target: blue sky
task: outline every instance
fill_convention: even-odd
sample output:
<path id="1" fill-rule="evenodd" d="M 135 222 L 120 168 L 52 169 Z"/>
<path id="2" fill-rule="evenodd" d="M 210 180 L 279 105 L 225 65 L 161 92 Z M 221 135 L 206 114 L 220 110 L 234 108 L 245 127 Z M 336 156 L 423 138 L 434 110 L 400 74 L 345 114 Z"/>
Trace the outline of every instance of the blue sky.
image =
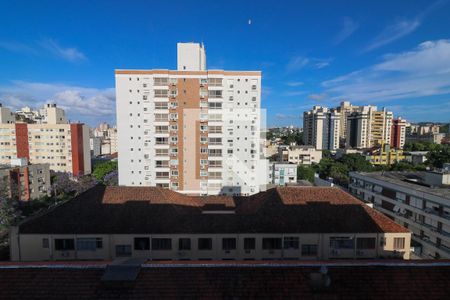
<path id="1" fill-rule="evenodd" d="M 17 108 L 27 104 L 35 107 L 51 101 L 67 109 L 70 118 L 94 125 L 102 121 L 114 122 L 114 68 L 176 68 L 176 43 L 182 41 L 203 41 L 206 47 L 208 69 L 263 70 L 263 106 L 267 111 L 269 125 L 300 125 L 302 112 L 314 105 L 335 106 L 344 98 L 356 104 L 370 104 L 391 109 L 397 115 L 412 121 L 450 121 L 450 1 L 236 1 L 65 1 L 0 1 L 0 103 Z"/>

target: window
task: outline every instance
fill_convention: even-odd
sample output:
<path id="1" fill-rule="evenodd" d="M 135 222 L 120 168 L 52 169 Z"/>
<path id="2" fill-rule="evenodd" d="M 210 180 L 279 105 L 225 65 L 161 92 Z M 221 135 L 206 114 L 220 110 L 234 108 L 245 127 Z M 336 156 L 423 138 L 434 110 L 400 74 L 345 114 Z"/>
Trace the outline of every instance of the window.
<path id="1" fill-rule="evenodd" d="M 222 98 L 222 91 L 220 90 L 209 90 L 208 93 L 208 97 L 212 99 L 218 98 Z"/>
<path id="2" fill-rule="evenodd" d="M 394 238 L 394 249 L 396 250 L 400 250 L 404 249 L 405 245 L 405 238 Z"/>
<path id="3" fill-rule="evenodd" d="M 99 249 L 103 248 L 103 245 L 102 238 L 78 238 L 77 241 L 77 250 L 84 251 L 96 251 L 94 250 Z"/>
<path id="4" fill-rule="evenodd" d="M 179 250 L 191 250 L 191 239 L 189 238 L 179 238 Z"/>
<path id="5" fill-rule="evenodd" d="M 302 247 L 301 252 L 302 250 L 302 256 L 317 256 L 317 245 L 313 244 L 303 244 Z"/>
<path id="6" fill-rule="evenodd" d="M 330 247 L 333 249 L 354 249 L 354 240 L 353 238 L 345 237 L 330 237 Z"/>
<path id="7" fill-rule="evenodd" d="M 284 249 L 299 249 L 299 238 L 297 237 L 285 237 L 284 240 Z"/>
<path id="8" fill-rule="evenodd" d="M 263 238 L 262 241 L 262 247 L 264 250 L 268 250 L 281 249 L 281 243 L 282 245 L 281 238 Z"/>
<path id="9" fill-rule="evenodd" d="M 131 255 L 131 245 L 116 245 L 116 256 L 119 257 L 130 257 Z"/>
<path id="10" fill-rule="evenodd" d="M 255 243 L 256 245 L 255 238 L 244 238 L 244 250 L 254 250 L 255 248 Z"/>
<path id="11" fill-rule="evenodd" d="M 155 105 L 155 109 L 157 110 L 161 110 L 168 109 L 168 103 L 166 102 L 155 102 L 154 105 Z"/>
<path id="12" fill-rule="evenodd" d="M 154 97 L 161 97 L 165 98 L 168 97 L 168 90 L 159 90 L 155 89 L 154 92 Z"/>
<path id="13" fill-rule="evenodd" d="M 169 79 L 167 78 L 154 78 L 154 85 L 157 86 L 161 86 L 168 85 Z"/>
<path id="14" fill-rule="evenodd" d="M 235 250 L 236 248 L 236 238 L 223 238 L 222 241 L 222 249 L 227 251 L 231 250 Z"/>
<path id="15" fill-rule="evenodd" d="M 45 248 L 49 248 L 49 239 L 47 238 L 43 238 L 42 241 L 42 247 Z"/>
<path id="16" fill-rule="evenodd" d="M 376 239 L 374 238 L 357 238 L 357 249 L 375 249 Z"/>
<path id="17" fill-rule="evenodd" d="M 210 238 L 199 238 L 198 241 L 198 250 L 212 250 L 212 239 Z"/>
<path id="18" fill-rule="evenodd" d="M 139 238 L 134 238 L 134 249 L 137 250 L 150 250 L 150 239 L 145 237 L 137 237 Z"/>
<path id="19" fill-rule="evenodd" d="M 172 245 L 171 244 L 172 240 L 169 238 L 152 238 L 152 250 L 170 250 L 172 249 Z"/>
<path id="20" fill-rule="evenodd" d="M 208 81 L 208 85 L 211 86 L 222 86 L 222 78 L 209 78 Z"/>
<path id="21" fill-rule="evenodd" d="M 60 251 L 69 250 L 74 250 L 75 248 L 75 246 L 74 239 L 55 239 L 55 250 L 62 250 Z"/>
<path id="22" fill-rule="evenodd" d="M 211 109 L 222 109 L 222 103 L 218 102 L 209 102 L 208 104 L 208 108 Z"/>

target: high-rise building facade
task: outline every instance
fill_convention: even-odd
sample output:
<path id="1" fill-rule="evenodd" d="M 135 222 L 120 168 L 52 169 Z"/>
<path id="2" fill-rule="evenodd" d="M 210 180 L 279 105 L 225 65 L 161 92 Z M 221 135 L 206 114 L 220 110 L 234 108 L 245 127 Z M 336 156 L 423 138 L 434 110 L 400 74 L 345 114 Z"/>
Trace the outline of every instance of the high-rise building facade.
<path id="1" fill-rule="evenodd" d="M 238 71 L 206 70 L 206 58 L 204 47 L 194 43 L 178 43 L 178 70 L 116 70 L 116 93 L 119 165 L 119 184 L 127 186 L 157 186 L 169 188 L 185 193 L 198 195 L 215 194 L 253 194 L 258 192 L 267 179 L 267 163 L 261 158 L 260 131 L 261 71 Z"/>
<path id="2" fill-rule="evenodd" d="M 350 148 L 369 148 L 391 143 L 391 136 L 393 113 L 384 109 L 378 111 L 376 106 L 363 106 L 357 111 L 353 112 L 348 116 L 347 121 L 346 146 Z"/>
<path id="3" fill-rule="evenodd" d="M 407 124 L 406 120 L 405 120 L 401 118 L 397 118 L 392 121 L 391 138 L 391 145 L 392 147 L 397 149 L 401 149 L 404 147 L 406 136 L 406 130 Z"/>
<path id="4" fill-rule="evenodd" d="M 11 122 L 0 123 L 0 164 L 9 164 L 11 159 L 20 158 L 25 158 L 32 164 L 48 164 L 51 171 L 67 172 L 77 176 L 91 173 L 90 147 L 89 138 L 89 130 L 88 126 L 80 123 L 68 123 L 64 116 L 64 112 L 52 104 L 45 113 L 45 123 L 39 123 Z"/>
<path id="5" fill-rule="evenodd" d="M 322 149 L 334 150 L 339 148 L 340 126 L 340 113 L 335 109 L 328 110 L 328 108 L 319 106 L 314 106 L 312 110 L 303 113 L 303 140 L 306 145 L 313 145 L 317 149 L 324 150 Z"/>

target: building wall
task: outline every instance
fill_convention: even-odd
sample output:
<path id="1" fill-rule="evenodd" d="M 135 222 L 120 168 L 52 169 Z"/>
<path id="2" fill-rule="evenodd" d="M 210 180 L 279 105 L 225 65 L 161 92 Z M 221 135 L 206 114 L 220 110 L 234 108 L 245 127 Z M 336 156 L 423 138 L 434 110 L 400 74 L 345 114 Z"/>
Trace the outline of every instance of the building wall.
<path id="1" fill-rule="evenodd" d="M 407 233 L 369 233 L 365 234 L 345 233 L 303 234 L 294 233 L 274 234 L 178 234 L 169 235 L 155 234 L 140 234 L 126 235 L 122 234 L 100 235 L 93 234 L 87 235 L 27 234 L 18 234 L 17 228 L 13 227 L 10 232 L 11 240 L 11 261 L 32 261 L 84 259 L 89 260 L 98 259 L 103 260 L 112 260 L 118 258 L 116 251 L 116 246 L 127 246 L 132 249 L 129 257 L 144 258 L 151 260 L 239 260 L 250 259 L 254 260 L 307 259 L 311 260 L 377 258 L 384 257 L 388 258 L 396 257 L 406 259 L 410 259 L 410 241 L 411 235 Z M 103 247 L 87 251 L 77 250 L 77 244 L 76 240 L 82 238 L 101 238 Z M 152 238 L 171 238 L 171 250 L 152 250 Z M 76 247 L 72 250 L 55 250 L 55 239 L 73 239 Z M 331 246 L 329 241 L 333 238 L 343 238 L 353 241 L 353 248 L 336 248 Z M 262 240 L 266 238 L 273 238 L 280 239 L 281 248 L 264 249 Z M 150 248 L 146 250 L 137 250 L 134 246 L 134 238 L 149 238 Z M 357 249 L 358 238 L 373 238 L 373 249 Z M 199 250 L 198 245 L 198 238 L 212 238 L 212 250 Z M 224 250 L 222 246 L 223 238 L 236 238 L 236 249 Z M 191 250 L 179 250 L 179 238 L 191 238 Z M 255 238 L 255 249 L 249 250 L 244 249 L 244 238 Z M 290 238 L 298 239 L 298 248 L 284 248 L 285 242 Z M 404 238 L 404 249 L 394 249 L 394 238 Z M 318 248 L 315 254 L 307 254 L 304 245 L 313 245 Z"/>
<path id="2" fill-rule="evenodd" d="M 318 150 L 313 147 L 303 146 L 295 146 L 293 147 L 279 148 L 278 153 L 278 161 L 282 162 L 286 162 L 293 163 L 299 165 L 309 165 L 319 163 L 322 158 L 322 151 Z"/>
<path id="3" fill-rule="evenodd" d="M 9 164 L 11 159 L 19 157 L 24 157 L 28 159 L 31 164 L 49 164 L 50 169 L 54 171 L 73 173 L 73 154 L 77 153 L 77 157 L 79 165 L 79 169 L 84 169 L 84 174 L 90 174 L 90 162 L 89 131 L 87 126 L 82 124 L 34 124 L 16 123 L 18 124 L 0 124 L 0 164 Z M 71 132 L 71 125 L 74 125 L 77 134 L 73 135 Z M 72 141 L 72 137 L 76 137 L 76 141 Z"/>
<path id="4" fill-rule="evenodd" d="M 169 187 L 190 194 L 238 194 L 253 194 L 259 192 L 260 178 L 256 165 L 261 162 L 260 135 L 260 102 L 261 80 L 260 72 L 234 72 L 220 71 L 198 72 L 168 71 L 157 70 L 139 71 L 116 71 L 116 97 L 119 162 L 119 184 L 127 186 L 158 186 Z M 221 161 L 213 167 L 211 161 Z M 200 165 L 202 159 L 209 163 Z"/>
<path id="5" fill-rule="evenodd" d="M 399 186 L 390 182 L 378 180 L 373 178 L 352 172 L 350 173 L 351 183 L 349 188 L 350 192 L 365 202 L 373 203 L 374 208 L 387 215 L 395 221 L 411 230 L 413 234 L 411 238 L 422 245 L 422 256 L 425 258 L 450 258 L 450 210 L 449 199 L 440 197 L 417 190 Z"/>
<path id="6" fill-rule="evenodd" d="M 283 186 L 287 184 L 288 183 L 293 183 L 297 182 L 297 165 L 295 164 L 288 164 L 275 163 L 271 164 L 271 183 L 277 185 Z"/>
<path id="7" fill-rule="evenodd" d="M 10 197 L 17 196 L 20 201 L 28 201 L 33 199 L 37 199 L 46 195 L 50 195 L 50 175 L 49 166 L 46 164 L 33 164 L 35 165 L 30 165 L 5 168 L 0 168 L 0 184 L 4 184 Z"/>

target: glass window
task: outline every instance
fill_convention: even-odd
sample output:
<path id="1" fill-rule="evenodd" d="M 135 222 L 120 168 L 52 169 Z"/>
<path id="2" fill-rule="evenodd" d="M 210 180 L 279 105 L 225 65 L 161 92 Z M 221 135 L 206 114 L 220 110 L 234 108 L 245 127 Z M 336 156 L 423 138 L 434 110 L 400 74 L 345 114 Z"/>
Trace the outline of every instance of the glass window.
<path id="1" fill-rule="evenodd" d="M 173 241 L 169 238 L 152 238 L 152 250 L 171 250 L 172 248 L 171 241 Z"/>
<path id="2" fill-rule="evenodd" d="M 137 250 L 150 250 L 150 239 L 145 237 L 137 237 L 139 238 L 134 238 L 134 249 Z"/>
<path id="3" fill-rule="evenodd" d="M 394 249 L 397 250 L 401 250 L 405 248 L 405 238 L 394 238 Z"/>
<path id="4" fill-rule="evenodd" d="M 375 249 L 376 239 L 374 238 L 357 238 L 357 249 Z"/>
<path id="5" fill-rule="evenodd" d="M 281 249 L 281 247 L 282 243 L 281 238 L 263 238 L 262 241 L 262 246 L 264 250 L 270 250 L 277 249 Z"/>
<path id="6" fill-rule="evenodd" d="M 335 249 L 354 249 L 354 239 L 349 237 L 330 237 L 330 248 Z"/>
<path id="7" fill-rule="evenodd" d="M 189 238 L 179 238 L 179 250 L 191 250 L 191 239 Z"/>
<path id="8" fill-rule="evenodd" d="M 78 238 L 77 241 L 77 250 L 84 251 L 95 251 L 96 249 L 100 249 L 103 247 L 102 238 Z"/>
<path id="9" fill-rule="evenodd" d="M 236 239 L 234 238 L 223 238 L 222 241 L 222 249 L 225 250 L 235 250 L 236 248 Z"/>
<path id="10" fill-rule="evenodd" d="M 75 248 L 75 246 L 74 239 L 55 239 L 55 250 L 74 250 Z"/>
<path id="11" fill-rule="evenodd" d="M 317 245 L 313 244 L 303 244 L 302 247 L 301 252 L 302 250 L 302 256 L 317 256 Z"/>
<path id="12" fill-rule="evenodd" d="M 131 245 L 116 245 L 116 256 L 119 257 L 130 257 L 131 255 Z"/>
<path id="13" fill-rule="evenodd" d="M 244 249 L 247 250 L 254 250 L 255 248 L 255 238 L 244 238 Z"/>
<path id="14" fill-rule="evenodd" d="M 284 240 L 284 249 L 299 249 L 299 238 L 297 237 L 285 237 Z"/>
<path id="15" fill-rule="evenodd" d="M 199 238 L 198 241 L 198 249 L 201 250 L 212 250 L 212 239 L 210 238 Z"/>

